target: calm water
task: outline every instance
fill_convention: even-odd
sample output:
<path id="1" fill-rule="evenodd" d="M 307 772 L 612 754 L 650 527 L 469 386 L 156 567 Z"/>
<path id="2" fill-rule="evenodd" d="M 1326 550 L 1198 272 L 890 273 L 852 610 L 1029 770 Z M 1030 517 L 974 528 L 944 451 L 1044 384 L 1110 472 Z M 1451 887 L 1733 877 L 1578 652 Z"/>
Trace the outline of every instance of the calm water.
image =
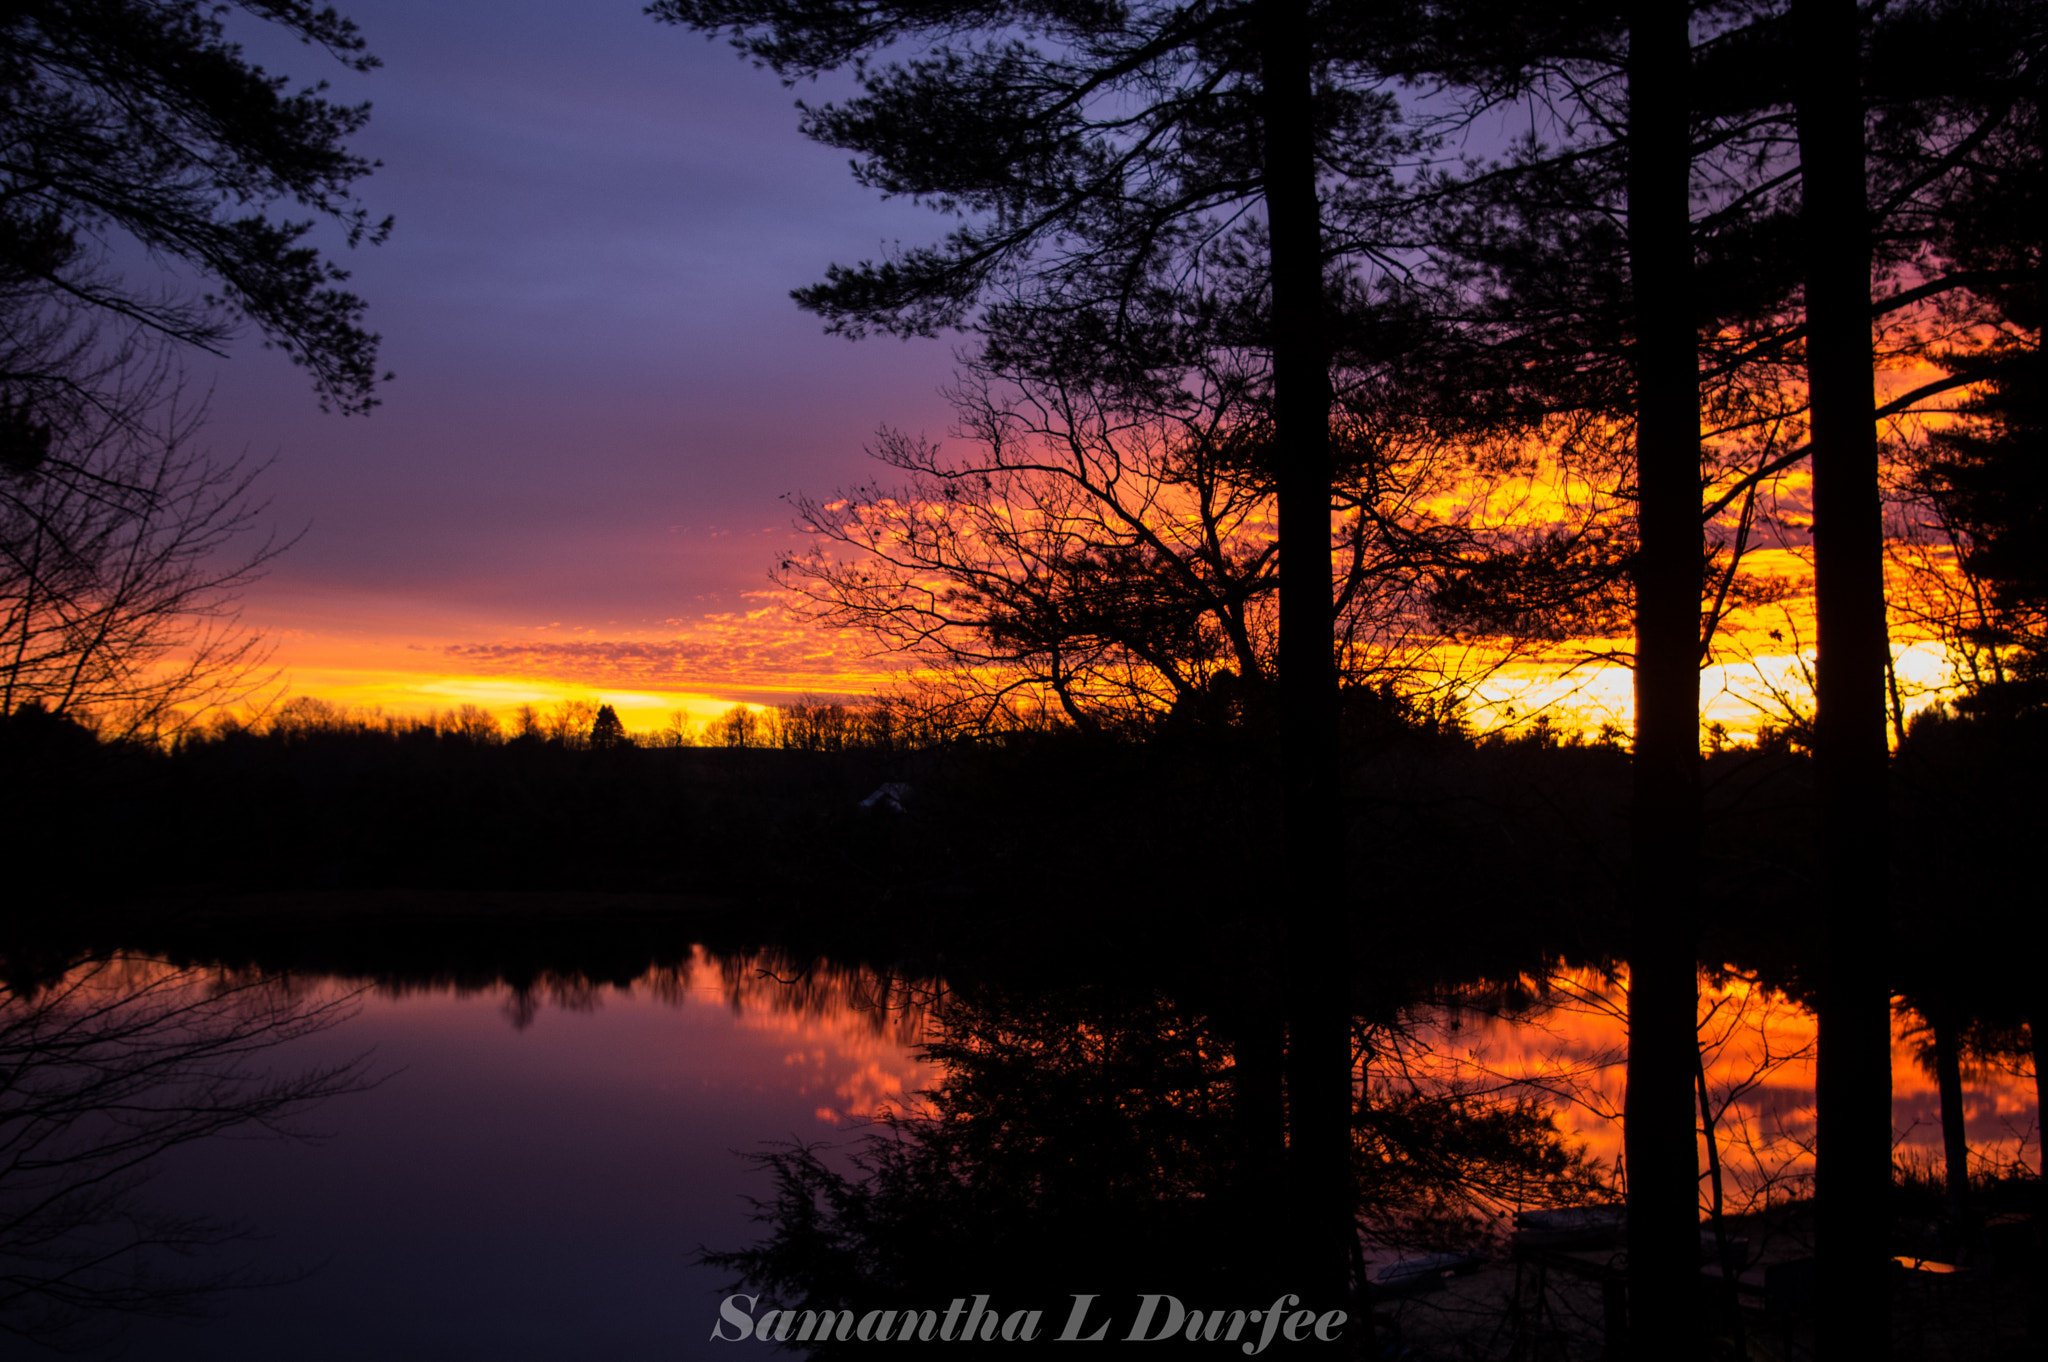
<path id="1" fill-rule="evenodd" d="M 1621 1109 L 1625 1092 L 1626 980 L 1587 969 L 1521 979 L 1518 993 L 1535 1003 L 1502 1016 L 1500 1009 L 1437 1013 L 1417 1034 L 1427 1053 L 1415 1056 L 1416 1068 L 1444 1080 L 1502 1084 L 1543 1095 L 1554 1105 L 1560 1126 L 1611 1167 L 1622 1153 Z M 1734 978 L 1700 980 L 1701 1033 L 1710 1103 L 1732 1211 L 1765 1197 L 1804 1194 L 1812 1169 L 1814 1061 L 1817 1030 L 1813 1015 L 1782 995 Z M 2040 1133 L 2032 1074 L 1978 1066 L 1965 1068 L 1965 1119 L 1974 1169 L 2040 1168 Z M 1895 1019 L 1892 1076 L 1895 1137 L 1901 1157 L 1939 1167 L 1943 1149 L 1936 1079 L 1915 1057 L 1927 1037 L 1919 1018 L 1904 1013 Z"/>
<path id="2" fill-rule="evenodd" d="M 173 1149 L 144 1193 L 150 1206 L 243 1222 L 258 1237 L 217 1252 L 201 1264 L 243 1265 L 272 1283 L 222 1296 L 207 1323 L 141 1322 L 124 1337 L 130 1356 L 161 1359 L 680 1358 L 727 1355 L 708 1339 L 724 1275 L 692 1264 L 699 1245 L 732 1249 L 758 1238 L 744 1197 L 769 1193 L 768 1176 L 737 1155 L 770 1141 L 851 1142 L 878 1112 L 910 1103 L 936 1076 L 916 1055 L 931 991 L 852 970 L 779 981 L 755 958 L 719 959 L 702 950 L 622 986 L 542 980 L 530 988 L 371 987 L 341 979 L 265 983 L 126 960 L 79 983 L 68 1004 L 81 1016 L 112 1000 L 140 998 L 156 1011 L 125 1033 L 94 1034 L 96 1046 L 146 1065 L 199 1038 L 185 1090 L 198 1092 L 233 1066 L 245 1079 L 210 1088 L 224 1099 L 259 1089 L 246 1074 L 285 1079 L 357 1062 L 360 1084 L 289 1118 L 317 1142 L 251 1137 L 249 1127 Z M 1552 1005 L 1514 1021 L 1433 1018 L 1404 1057 L 1410 1074 L 1538 1088 L 1555 1098 L 1564 1124 L 1604 1159 L 1619 1152 L 1621 994 L 1614 982 L 1579 973 L 1541 981 Z M 1711 1087 L 1724 1120 L 1731 1177 L 1745 1189 L 1797 1189 L 1810 1128 L 1812 1020 L 1780 998 L 1735 984 L 1708 991 Z M 1979 1074 L 1970 1086 L 1972 1143 L 1993 1159 L 2038 1161 L 2031 1079 Z M 1911 1064 L 1903 1036 L 1895 1078 L 1907 1143 L 1939 1150 L 1933 1083 Z M 307 1031 L 272 1045 L 259 1024 L 234 1056 L 213 1031 L 233 1019 Z M 18 999 L 0 1036 L 0 1061 L 19 1066 L 27 1023 Z M 178 1010 L 239 984 L 245 988 L 177 1031 Z M 96 1117 L 66 1139 L 114 1128 Z"/>
<path id="3" fill-rule="evenodd" d="M 683 1358 L 705 1355 L 721 1279 L 691 1262 L 698 1246 L 736 1247 L 755 1237 L 742 1196 L 767 1192 L 767 1179 L 734 1155 L 770 1140 L 837 1140 L 927 1081 L 913 1055 L 918 1013 L 884 1006 L 875 979 L 852 975 L 786 988 L 698 951 L 684 968 L 654 972 L 628 986 L 381 990 L 329 979 L 301 990 L 299 1003 L 343 1000 L 352 1015 L 323 1031 L 268 1049 L 253 1064 L 281 1077 L 360 1058 L 375 1087 L 326 1099 L 295 1122 L 323 1136 L 314 1144 L 266 1138 L 211 1138 L 172 1152 L 145 1193 L 150 1205 L 240 1220 L 262 1237 L 210 1260 L 251 1264 L 263 1275 L 301 1278 L 222 1297 L 225 1316 L 199 1325 L 147 1322 L 128 1331 L 129 1356 L 166 1359 Z M 195 976 L 157 977 L 158 989 L 187 990 Z"/>

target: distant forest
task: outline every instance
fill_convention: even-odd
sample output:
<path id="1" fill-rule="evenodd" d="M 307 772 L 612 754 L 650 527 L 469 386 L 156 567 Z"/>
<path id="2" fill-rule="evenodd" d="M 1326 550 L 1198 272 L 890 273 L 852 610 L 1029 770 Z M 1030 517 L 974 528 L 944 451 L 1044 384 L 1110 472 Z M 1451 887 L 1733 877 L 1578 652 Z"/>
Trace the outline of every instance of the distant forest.
<path id="1" fill-rule="evenodd" d="M 18 802 L 7 829 L 12 860 L 45 888 L 16 918 L 52 920 L 138 894 L 385 888 L 657 890 L 722 894 L 800 917 L 842 918 L 860 928 L 952 931 L 1068 920 L 1152 930 L 1162 914 L 1219 927 L 1258 917 L 1273 891 L 1272 864 L 1262 856 L 1279 816 L 1268 738 L 1240 717 L 1185 713 L 1137 731 L 1082 731 L 1052 715 L 1020 715 L 1008 727 L 963 734 L 901 697 L 862 703 L 809 699 L 633 735 L 597 700 L 527 707 L 509 728 L 475 705 L 399 718 L 298 697 L 261 716 L 220 715 L 169 744 L 103 741 L 82 725 L 28 705 L 0 724 L 0 746 Z M 1625 940 L 1630 752 L 1618 735 L 1569 732 L 1541 720 L 1514 733 L 1477 733 L 1382 690 L 1352 693 L 1345 708 L 1346 806 L 1364 822 L 1349 856 L 1355 891 L 1412 907 L 1389 923 L 1448 911 L 1483 921 L 1503 960 L 1541 950 L 1586 959 L 1620 955 Z M 2015 928 L 2030 898 L 2010 849 L 2047 821 L 2048 712 L 1987 715 L 1921 714 L 1897 756 L 1893 817 L 1905 955 L 1925 962 L 1930 941 L 1954 941 L 1958 904 L 1971 942 Z M 1708 895 L 1701 958 L 1758 965 L 1797 991 L 1812 971 L 1813 775 L 1804 733 L 1771 728 L 1754 744 L 1725 744 L 1706 754 Z"/>

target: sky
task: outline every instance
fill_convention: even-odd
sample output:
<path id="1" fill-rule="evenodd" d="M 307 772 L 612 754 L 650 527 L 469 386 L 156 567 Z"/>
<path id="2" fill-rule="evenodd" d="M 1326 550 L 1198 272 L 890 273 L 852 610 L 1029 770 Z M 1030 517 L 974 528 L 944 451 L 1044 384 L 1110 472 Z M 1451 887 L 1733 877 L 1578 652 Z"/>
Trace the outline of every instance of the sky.
<path id="1" fill-rule="evenodd" d="M 836 262 L 872 257 L 891 240 L 928 241 L 945 229 L 935 213 L 857 187 L 841 153 L 801 137 L 794 91 L 704 37 L 646 19 L 637 0 L 352 0 L 344 6 L 384 65 L 363 77 L 254 24 L 237 30 L 252 59 L 274 72 L 332 82 L 329 98 L 375 106 L 350 148 L 383 164 L 358 189 L 371 213 L 396 218 L 385 245 L 337 251 L 395 376 L 367 418 L 322 414 L 305 375 L 250 334 L 222 361 L 188 356 L 193 379 L 212 390 L 208 441 L 218 456 L 272 461 L 260 483 L 270 528 L 295 543 L 244 598 L 244 621 L 270 635 L 290 690 L 397 711 L 593 694 L 619 703 L 631 727 L 653 726 L 673 706 L 699 713 L 807 690 L 864 690 L 884 675 L 860 641 L 804 627 L 777 604 L 765 574 L 798 539 L 784 495 L 827 492 L 867 476 L 864 449 L 882 424 L 941 435 L 950 419 L 939 390 L 953 372 L 952 342 L 832 338 L 787 296 Z"/>
<path id="2" fill-rule="evenodd" d="M 478 702 L 506 716 L 517 704 L 589 697 L 613 703 L 631 729 L 661 728 L 679 708 L 701 722 L 736 702 L 773 703 L 806 693 L 862 695 L 887 684 L 891 668 L 861 637 L 808 625 L 769 584 L 768 569 L 802 540 L 784 497 L 826 494 L 871 476 L 865 449 L 883 424 L 943 437 L 955 340 L 837 339 L 788 298 L 830 266 L 943 235 L 944 218 L 857 186 L 843 154 L 802 137 L 796 99 L 827 100 L 849 87 L 786 87 L 718 42 L 647 19 L 638 0 L 352 0 L 344 6 L 384 65 L 362 76 L 250 19 L 235 30 L 256 62 L 299 79 L 330 79 L 329 98 L 375 106 L 351 149 L 382 164 L 358 189 L 371 213 L 396 219 L 386 244 L 334 252 L 365 299 L 392 378 L 367 418 L 322 414 L 306 375 L 247 335 L 224 360 L 192 356 L 191 377 L 211 393 L 210 442 L 218 457 L 264 462 L 265 525 L 290 547 L 243 599 L 244 621 L 273 641 L 274 696 L 290 691 L 402 714 Z M 1581 723 L 1627 722 L 1629 674 L 1616 666 L 1561 674 L 1557 658 L 1500 681 L 1482 721 L 1576 707 Z M 1704 680 L 1708 715 L 1740 733 L 1771 719 L 1773 687 L 1799 689 L 1797 648 L 1769 642 Z M 1932 686 L 1943 669 L 1937 649 L 1902 663 Z"/>

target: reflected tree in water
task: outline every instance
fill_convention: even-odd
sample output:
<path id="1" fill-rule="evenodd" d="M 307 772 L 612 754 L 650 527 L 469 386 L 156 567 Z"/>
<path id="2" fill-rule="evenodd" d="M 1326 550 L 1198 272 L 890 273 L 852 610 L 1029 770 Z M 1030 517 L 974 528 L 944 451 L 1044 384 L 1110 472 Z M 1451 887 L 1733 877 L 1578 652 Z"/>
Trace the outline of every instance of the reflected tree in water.
<path id="1" fill-rule="evenodd" d="M 1265 1105 L 1239 1091 L 1238 1032 L 1259 1023 L 1226 1004 L 1212 1011 L 1133 986 L 1017 991 L 978 986 L 951 991 L 923 1049 L 944 1075 L 914 1111 L 895 1114 L 853 1149 L 788 1144 L 751 1156 L 774 1177 L 774 1194 L 754 1204 L 766 1236 L 749 1248 L 702 1254 L 761 1296 L 754 1319 L 773 1307 L 799 1311 L 945 1308 L 950 1300 L 988 1294 L 995 1309 L 1042 1309 L 1041 1340 L 1057 1336 L 1076 1293 L 1094 1293 L 1120 1314 L 1111 1334 L 1121 1338 L 1140 1293 L 1170 1293 L 1191 1307 L 1255 1310 L 1303 1284 L 1290 1280 L 1281 1238 L 1289 1217 L 1260 1173 L 1265 1147 L 1285 1138 Z M 1373 1062 L 1390 1048 L 1363 1031 L 1364 1080 L 1354 1087 L 1355 1215 L 1362 1239 L 1434 1248 L 1481 1238 L 1503 1207 L 1577 1202 L 1604 1189 L 1538 1104 L 1475 1086 L 1442 1085 Z"/>
<path id="2" fill-rule="evenodd" d="M 328 1029 L 352 1015 L 351 999 L 307 997 L 276 976 L 237 976 L 106 955 L 31 979 L 12 966 L 0 1003 L 0 1336 L 67 1350 L 94 1346 L 114 1337 L 127 1318 L 204 1316 L 224 1290 L 263 1284 L 265 1278 L 215 1253 L 247 1233 L 243 1227 L 217 1218 L 156 1209 L 143 1194 L 162 1157 L 197 1141 L 228 1134 L 307 1137 L 300 1120 L 322 1099 L 368 1087 L 363 1061 L 276 1071 L 263 1062 L 275 1048 Z"/>

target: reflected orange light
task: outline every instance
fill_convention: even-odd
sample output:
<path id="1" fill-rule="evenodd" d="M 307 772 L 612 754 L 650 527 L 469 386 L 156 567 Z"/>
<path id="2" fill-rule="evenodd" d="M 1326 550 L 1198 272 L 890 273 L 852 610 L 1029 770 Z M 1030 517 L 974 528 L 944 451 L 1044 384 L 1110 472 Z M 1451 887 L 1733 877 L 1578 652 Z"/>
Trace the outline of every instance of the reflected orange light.
<path id="1" fill-rule="evenodd" d="M 1626 975 L 1612 979 L 1590 970 L 1562 970 L 1546 978 L 1523 980 L 1544 1002 L 1528 1015 L 1511 1020 L 1447 1012 L 1429 1021 L 1413 1062 L 1441 1079 L 1476 1079 L 1542 1099 L 1555 1110 L 1559 1126 L 1610 1168 L 1621 1168 L 1626 1048 Z M 1737 979 L 1717 984 L 1704 976 L 1699 984 L 1702 1045 L 1730 1211 L 1740 1211 L 1747 1202 L 1806 1194 L 1813 1169 L 1813 1067 L 1817 1028 L 1812 1013 L 1781 995 Z M 2038 1117 L 2033 1078 L 1992 1071 L 1965 1076 L 1966 1127 L 1973 1160 L 1982 1167 L 2012 1167 L 2031 1154 L 2039 1166 Z M 1892 1082 L 1895 1131 L 1901 1152 L 1938 1163 L 1943 1152 L 1936 1081 L 1914 1060 L 1916 1018 L 1906 1015 L 1895 1021 Z M 1705 1140 L 1701 1141 L 1701 1170 L 1707 1171 Z"/>
<path id="2" fill-rule="evenodd" d="M 913 1052 L 923 1035 L 929 990 L 857 968 L 819 967 L 788 984 L 761 973 L 764 957 L 717 955 L 700 946 L 676 967 L 657 967 L 622 985 L 543 973 L 524 988 L 385 982 L 369 986 L 375 998 L 407 1001 L 410 1025 L 422 1030 L 488 1027 L 545 1025 L 550 1012 L 584 1013 L 649 1001 L 684 1011 L 728 1015 L 737 1040 L 690 1056 L 693 1073 L 721 1060 L 744 1073 L 761 1053 L 778 1054 L 787 1076 L 777 1086 L 816 1098 L 818 1121 L 841 1127 L 920 1109 L 919 1091 L 937 1085 L 940 1073 Z M 225 982 L 244 982 L 316 1005 L 348 1002 L 360 981 L 336 978 L 238 976 L 204 967 L 178 966 L 152 957 L 122 955 L 76 967 L 64 982 L 97 1008 L 118 1007 L 122 999 L 174 1000 L 206 996 Z M 625 1055 L 629 1074 L 663 1069 L 658 1055 Z M 478 995 L 500 997 L 502 1018 L 482 1013 L 472 1004 Z"/>

